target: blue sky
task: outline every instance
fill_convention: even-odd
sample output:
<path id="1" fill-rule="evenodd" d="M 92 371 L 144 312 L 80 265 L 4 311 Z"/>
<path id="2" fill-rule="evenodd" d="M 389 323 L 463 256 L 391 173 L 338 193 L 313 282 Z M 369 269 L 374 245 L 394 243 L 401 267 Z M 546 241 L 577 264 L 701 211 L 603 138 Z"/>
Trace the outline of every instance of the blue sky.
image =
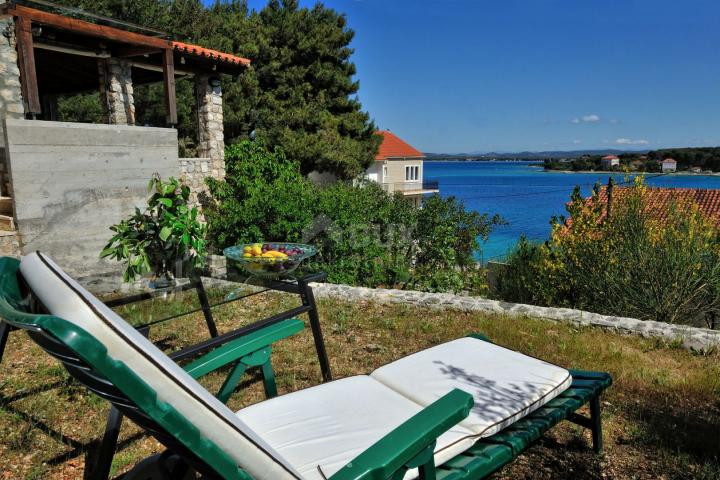
<path id="1" fill-rule="evenodd" d="M 664 147 L 720 145 L 720 2 L 713 0 L 325 0 L 324 4 L 346 14 L 349 25 L 356 33 L 353 43 L 363 106 L 381 128 L 389 129 L 425 152 L 561 150 L 604 148 L 651 149 Z M 261 0 L 250 0 L 251 7 L 260 8 L 267 2 Z"/>

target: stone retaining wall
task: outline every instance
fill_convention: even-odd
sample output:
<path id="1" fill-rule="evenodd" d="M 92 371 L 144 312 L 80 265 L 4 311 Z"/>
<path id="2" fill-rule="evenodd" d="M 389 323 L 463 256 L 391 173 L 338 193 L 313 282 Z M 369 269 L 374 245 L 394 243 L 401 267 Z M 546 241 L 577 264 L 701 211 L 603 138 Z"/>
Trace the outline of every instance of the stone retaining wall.
<path id="1" fill-rule="evenodd" d="M 699 350 L 706 350 L 720 347 L 720 330 L 714 330 L 620 317 L 602 315 L 584 311 L 565 308 L 540 307 L 531 305 L 510 303 L 482 298 L 450 294 L 386 289 L 375 289 L 333 284 L 315 283 L 311 285 L 316 298 L 329 298 L 350 301 L 364 300 L 384 304 L 405 304 L 424 308 L 449 309 L 507 315 L 517 317 L 523 316 L 582 325 L 592 325 L 640 335 L 647 337 L 655 337 L 671 342 L 681 342 L 684 347 Z"/>

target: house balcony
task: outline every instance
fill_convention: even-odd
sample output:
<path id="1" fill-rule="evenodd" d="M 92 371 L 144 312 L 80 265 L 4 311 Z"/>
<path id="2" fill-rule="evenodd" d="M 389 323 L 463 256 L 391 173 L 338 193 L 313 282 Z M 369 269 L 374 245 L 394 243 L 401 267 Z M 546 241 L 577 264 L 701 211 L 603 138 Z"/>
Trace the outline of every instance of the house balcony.
<path id="1" fill-rule="evenodd" d="M 439 182 L 436 180 L 429 180 L 427 181 L 412 181 L 389 183 L 382 183 L 382 188 L 389 193 L 401 192 L 402 194 L 407 196 L 428 194 L 433 193 L 439 193 Z"/>

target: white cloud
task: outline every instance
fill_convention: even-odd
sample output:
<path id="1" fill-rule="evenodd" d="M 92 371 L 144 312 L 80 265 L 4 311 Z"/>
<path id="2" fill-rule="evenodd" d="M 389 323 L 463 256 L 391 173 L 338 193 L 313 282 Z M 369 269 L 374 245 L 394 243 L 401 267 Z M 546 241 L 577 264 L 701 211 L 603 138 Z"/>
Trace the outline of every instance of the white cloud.
<path id="1" fill-rule="evenodd" d="M 634 140 L 626 138 L 617 138 L 614 143 L 618 145 L 648 145 L 649 143 L 648 141 L 644 139 L 640 139 Z"/>
<path id="2" fill-rule="evenodd" d="M 619 123 L 618 119 L 613 118 L 612 120 L 611 118 L 609 122 L 612 124 L 617 124 Z"/>
<path id="3" fill-rule="evenodd" d="M 583 142 L 580 140 L 576 140 L 578 139 L 574 140 L 573 141 L 572 143 L 576 145 L 580 144 Z"/>
<path id="4" fill-rule="evenodd" d="M 571 123 L 575 124 L 586 123 L 596 123 L 600 121 L 600 117 L 598 115 L 594 114 L 588 114 L 590 115 L 585 115 L 581 117 L 576 117 L 572 119 L 571 118 Z"/>

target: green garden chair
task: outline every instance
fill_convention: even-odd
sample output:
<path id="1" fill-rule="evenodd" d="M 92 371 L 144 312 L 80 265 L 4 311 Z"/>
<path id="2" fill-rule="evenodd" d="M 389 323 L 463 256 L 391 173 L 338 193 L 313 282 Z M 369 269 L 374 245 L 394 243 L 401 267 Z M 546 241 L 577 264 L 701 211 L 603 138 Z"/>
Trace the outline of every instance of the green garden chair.
<path id="1" fill-rule="evenodd" d="M 202 387 L 196 379 L 219 368 L 236 364 L 251 348 L 240 338 L 183 367 L 178 366 L 142 335 L 74 281 L 47 257 L 37 252 L 22 259 L 0 258 L 0 315 L 13 326 L 27 330 L 31 338 L 60 361 L 74 378 L 108 401 L 167 447 L 167 452 L 137 466 L 126 478 L 181 478 L 189 471 L 197 471 L 209 478 L 270 480 L 297 479 L 480 479 L 508 463 L 552 426 L 565 418 L 591 429 L 596 452 L 602 448 L 599 397 L 612 381 L 605 373 L 571 371 L 496 345 L 479 336 L 466 337 L 423 350 L 379 368 L 369 375 L 350 377 L 269 399 L 235 412 Z M 574 412 L 588 402 L 591 414 L 589 419 Z"/>

